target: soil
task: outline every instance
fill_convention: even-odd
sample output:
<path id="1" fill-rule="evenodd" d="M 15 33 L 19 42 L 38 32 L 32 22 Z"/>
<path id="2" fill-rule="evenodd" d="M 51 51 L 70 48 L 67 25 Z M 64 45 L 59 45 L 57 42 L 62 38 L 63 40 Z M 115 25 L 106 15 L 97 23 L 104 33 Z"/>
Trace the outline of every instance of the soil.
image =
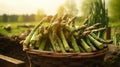
<path id="1" fill-rule="evenodd" d="M 0 34 L 0 54 L 1 54 L 11 57 L 21 60 L 26 61 L 24 62 L 28 62 L 28 61 L 27 57 L 26 52 L 25 53 L 22 49 L 22 45 L 20 44 L 21 38 L 20 40 L 19 36 L 8 37 Z M 120 56 L 119 58 L 120 54 L 120 47 L 111 46 L 110 45 L 109 50 L 105 57 L 104 63 L 104 67 L 120 67 Z"/>
<path id="2" fill-rule="evenodd" d="M 25 61 L 26 61 L 26 57 L 27 59 L 26 54 L 22 49 L 22 45 L 20 43 L 21 39 L 20 39 L 16 36 L 12 37 L 8 37 L 0 34 L 0 54 L 1 54 L 11 57 Z"/>

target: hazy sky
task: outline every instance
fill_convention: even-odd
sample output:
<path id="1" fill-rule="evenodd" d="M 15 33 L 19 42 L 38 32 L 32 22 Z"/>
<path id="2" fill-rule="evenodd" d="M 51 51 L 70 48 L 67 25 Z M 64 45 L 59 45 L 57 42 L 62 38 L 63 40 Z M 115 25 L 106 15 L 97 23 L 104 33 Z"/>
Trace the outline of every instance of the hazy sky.
<path id="1" fill-rule="evenodd" d="M 67 0 L 0 0 L 0 14 L 5 14 L 3 13 L 10 14 L 27 14 L 36 13 L 38 9 L 44 9 L 46 13 L 50 15 L 51 14 L 55 14 L 58 7 L 59 6 L 65 2 Z M 74 0 L 78 2 L 76 3 L 79 3 L 83 0 Z"/>

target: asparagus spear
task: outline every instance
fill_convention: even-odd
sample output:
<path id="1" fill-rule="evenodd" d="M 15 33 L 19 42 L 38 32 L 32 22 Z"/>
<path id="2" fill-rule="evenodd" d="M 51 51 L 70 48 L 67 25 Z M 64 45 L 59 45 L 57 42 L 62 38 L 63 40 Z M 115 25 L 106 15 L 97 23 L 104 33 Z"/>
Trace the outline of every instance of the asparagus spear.
<path id="1" fill-rule="evenodd" d="M 45 47 L 47 40 L 45 39 L 43 39 L 40 44 L 39 49 L 40 50 L 44 50 L 45 48 Z"/>
<path id="2" fill-rule="evenodd" d="M 75 17 L 73 17 L 66 23 L 69 25 L 76 19 L 76 15 Z"/>
<path id="3" fill-rule="evenodd" d="M 112 40 L 105 40 L 96 36 L 94 33 L 90 33 L 91 36 L 100 42 L 105 44 L 109 44 L 112 43 Z"/>
<path id="4" fill-rule="evenodd" d="M 66 39 L 64 34 L 62 30 L 60 32 L 60 36 L 64 47 L 66 51 L 69 51 L 70 48 Z"/>
<path id="5" fill-rule="evenodd" d="M 80 51 L 82 52 L 86 52 L 85 49 L 84 50 L 82 46 L 79 46 Z"/>
<path id="6" fill-rule="evenodd" d="M 118 41 L 117 37 L 118 39 L 117 35 L 119 34 L 115 33 L 113 37 L 113 41 L 114 39 L 113 44 L 116 46 L 118 46 Z"/>
<path id="7" fill-rule="evenodd" d="M 55 53 L 57 51 L 55 45 L 56 41 L 53 40 L 51 34 L 49 34 L 49 39 L 51 43 L 52 47 Z"/>
<path id="8" fill-rule="evenodd" d="M 94 44 L 98 49 L 101 49 L 105 46 L 103 44 L 95 39 L 90 35 L 88 35 L 88 37 Z"/>
<path id="9" fill-rule="evenodd" d="M 86 28 L 85 30 L 91 30 L 96 29 L 96 27 L 100 25 L 100 23 L 96 23 L 91 26 Z"/>
<path id="10" fill-rule="evenodd" d="M 36 41 L 40 38 L 36 37 L 38 36 L 38 30 L 36 30 L 32 36 L 30 40 L 31 41 L 29 42 L 34 44 L 35 42 Z"/>
<path id="11" fill-rule="evenodd" d="M 89 47 L 91 46 L 88 46 L 84 39 L 79 39 L 81 40 L 81 44 L 85 50 L 85 51 L 90 52 L 93 50 Z"/>
<path id="12" fill-rule="evenodd" d="M 27 48 L 30 42 L 30 40 L 35 31 L 37 30 L 39 26 L 41 26 L 43 22 L 47 17 L 44 17 L 40 22 L 39 24 L 34 27 L 34 28 L 26 38 L 23 43 L 23 51 L 29 50 L 27 49 L 29 48 Z"/>
<path id="13" fill-rule="evenodd" d="M 90 42 L 90 41 L 86 36 L 86 41 L 89 46 L 91 47 L 92 51 L 96 51 L 97 50 L 94 45 Z"/>
<path id="14" fill-rule="evenodd" d="M 66 52 L 64 48 L 63 44 L 58 36 L 56 34 L 57 38 L 58 44 L 59 45 L 62 52 L 63 53 L 65 53 Z"/>
<path id="15" fill-rule="evenodd" d="M 72 35 L 71 36 L 71 40 L 72 46 L 75 52 L 80 52 L 79 47 L 77 44 L 75 37 Z"/>

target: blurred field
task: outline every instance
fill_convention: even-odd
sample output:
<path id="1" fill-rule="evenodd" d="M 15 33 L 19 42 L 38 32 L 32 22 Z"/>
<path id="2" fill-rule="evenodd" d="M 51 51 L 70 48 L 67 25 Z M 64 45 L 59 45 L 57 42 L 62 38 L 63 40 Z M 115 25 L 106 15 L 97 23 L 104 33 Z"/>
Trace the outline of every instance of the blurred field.
<path id="1" fill-rule="evenodd" d="M 18 26 L 25 25 L 33 25 L 34 26 L 38 24 L 40 22 L 0 22 L 0 34 L 2 34 L 6 35 L 10 37 L 13 36 L 17 36 L 26 31 L 26 30 L 30 30 L 34 27 L 20 27 Z M 115 23 L 110 22 L 109 26 L 112 28 L 112 32 L 111 30 L 112 34 L 114 34 L 114 32 L 120 32 L 120 22 L 113 22 Z M 10 31 L 4 30 L 6 29 L 2 29 L 6 26 L 9 25 L 11 26 L 11 30 Z M 76 25 L 82 25 L 82 23 L 78 22 L 77 21 Z M 45 22 L 45 25 L 48 25 L 50 23 Z"/>
<path id="2" fill-rule="evenodd" d="M 22 34 L 20 33 L 24 32 L 29 29 L 32 29 L 32 27 L 27 27 L 29 28 L 25 27 L 18 27 L 20 26 L 29 25 L 33 25 L 33 26 L 39 23 L 37 22 L 23 22 L 25 23 L 21 22 L 23 23 L 19 22 L 5 22 L 7 23 L 3 22 L 5 23 L 1 22 L 0 25 L 0 33 L 6 35 L 10 37 L 12 36 L 16 36 Z M 4 29 L 5 26 L 9 26 L 7 25 L 11 26 L 11 30 L 9 30 L 9 31 Z"/>
<path id="3" fill-rule="evenodd" d="M 115 33 L 117 32 L 120 33 L 120 21 L 118 22 L 112 22 L 114 23 L 110 22 L 109 26 L 111 27 L 111 38 L 114 34 Z"/>

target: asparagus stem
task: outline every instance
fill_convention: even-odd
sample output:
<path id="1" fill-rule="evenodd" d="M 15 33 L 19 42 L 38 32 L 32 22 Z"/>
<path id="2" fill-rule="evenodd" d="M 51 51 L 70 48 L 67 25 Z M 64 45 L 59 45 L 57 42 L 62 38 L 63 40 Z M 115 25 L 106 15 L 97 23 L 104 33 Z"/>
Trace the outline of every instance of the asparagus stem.
<path id="1" fill-rule="evenodd" d="M 88 46 L 84 39 L 81 39 L 81 44 L 83 47 L 87 52 L 91 52 L 93 50 L 89 47 L 91 46 Z"/>
<path id="2" fill-rule="evenodd" d="M 59 45 L 62 52 L 65 53 L 66 52 L 64 48 L 63 44 L 58 36 L 57 37 L 58 45 Z"/>
<path id="3" fill-rule="evenodd" d="M 56 52 L 55 42 L 57 42 L 53 40 L 51 35 L 49 33 L 49 39 L 53 48 L 54 51 Z"/>
<path id="4" fill-rule="evenodd" d="M 82 48 L 84 47 L 79 46 L 80 51 L 83 52 L 87 52 Z"/>
<path id="5" fill-rule="evenodd" d="M 108 44 L 112 43 L 112 40 L 105 40 L 96 36 L 94 33 L 90 33 L 91 36 L 100 42 L 104 44 Z"/>
<path id="6" fill-rule="evenodd" d="M 61 39 L 64 47 L 66 51 L 69 51 L 70 48 L 67 41 L 63 32 L 64 31 L 60 31 Z"/>
<path id="7" fill-rule="evenodd" d="M 46 18 L 46 17 L 42 19 L 39 24 L 34 27 L 34 28 L 26 38 L 23 43 L 23 51 L 28 50 L 28 48 L 27 48 L 30 42 L 30 40 L 35 31 L 40 27 L 38 26 L 41 26 L 43 22 Z"/>
<path id="8" fill-rule="evenodd" d="M 40 44 L 39 49 L 40 50 L 44 50 L 45 48 L 45 47 L 47 40 L 45 39 L 43 39 Z"/>
<path id="9" fill-rule="evenodd" d="M 105 46 L 103 44 L 95 39 L 90 35 L 88 35 L 88 37 L 94 44 L 98 49 L 101 49 Z"/>
<path id="10" fill-rule="evenodd" d="M 77 44 L 76 40 L 72 34 L 71 39 L 72 46 L 75 52 L 80 52 L 79 47 Z"/>
<path id="11" fill-rule="evenodd" d="M 88 38 L 86 38 L 86 40 L 87 44 L 91 47 L 92 51 L 96 51 L 97 50 L 93 44 L 92 44 Z"/>

